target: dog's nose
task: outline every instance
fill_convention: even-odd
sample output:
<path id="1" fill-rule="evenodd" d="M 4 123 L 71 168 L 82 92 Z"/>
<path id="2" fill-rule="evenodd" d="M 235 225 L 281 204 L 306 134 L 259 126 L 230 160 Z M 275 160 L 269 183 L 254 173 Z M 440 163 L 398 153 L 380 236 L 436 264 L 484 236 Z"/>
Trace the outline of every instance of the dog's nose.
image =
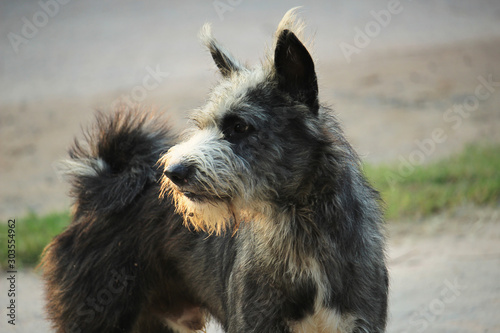
<path id="1" fill-rule="evenodd" d="M 187 185 L 188 181 L 188 178 L 190 174 L 190 168 L 182 164 L 175 164 L 167 167 L 167 168 L 164 172 L 164 173 L 172 182 L 178 186 Z"/>

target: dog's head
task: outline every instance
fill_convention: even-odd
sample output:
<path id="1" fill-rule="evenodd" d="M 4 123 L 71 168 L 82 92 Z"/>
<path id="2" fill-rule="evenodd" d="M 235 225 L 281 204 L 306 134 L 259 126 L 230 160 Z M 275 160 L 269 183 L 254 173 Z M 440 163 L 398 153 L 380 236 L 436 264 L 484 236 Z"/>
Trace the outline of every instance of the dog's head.
<path id="1" fill-rule="evenodd" d="M 277 30 L 273 56 L 269 56 L 267 62 L 256 68 L 248 68 L 238 61 L 212 38 L 209 27 L 205 26 L 202 31 L 202 39 L 207 46 L 223 78 L 212 92 L 206 105 L 195 112 L 192 118 L 195 125 L 184 141 L 170 149 L 160 160 L 166 176 L 162 180 L 162 194 L 168 193 L 174 197 L 178 211 L 185 216 L 186 224 L 205 231 L 219 233 L 231 225 L 259 214 L 264 214 L 276 203 L 293 202 L 303 200 L 311 190 L 314 167 L 318 160 L 320 150 L 328 136 L 319 116 L 318 87 L 313 60 L 295 32 L 301 33 L 292 9 L 285 15 Z"/>

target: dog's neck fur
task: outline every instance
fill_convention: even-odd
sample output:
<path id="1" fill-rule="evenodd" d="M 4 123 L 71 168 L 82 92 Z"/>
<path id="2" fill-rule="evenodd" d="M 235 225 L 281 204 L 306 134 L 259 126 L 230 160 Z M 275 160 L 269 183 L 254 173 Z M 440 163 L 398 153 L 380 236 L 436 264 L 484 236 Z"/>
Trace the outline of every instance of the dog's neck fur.
<path id="1" fill-rule="evenodd" d="M 252 222 L 248 222 L 248 229 L 254 235 L 251 245 L 258 261 L 260 265 L 264 266 L 279 277 L 289 273 L 293 276 L 297 276 L 310 270 L 311 262 L 314 256 L 314 245 L 317 241 L 317 237 L 321 237 L 315 226 L 310 220 L 313 214 L 305 208 L 299 208 L 293 206 L 278 208 L 273 206 L 271 214 L 267 213 L 253 214 Z M 280 209 L 286 210 L 278 213 Z"/>
<path id="2" fill-rule="evenodd" d="M 311 165 L 310 187 L 303 189 L 298 195 L 282 200 L 277 200 L 272 203 L 266 202 L 260 202 L 252 205 L 251 212 L 244 213 L 244 219 L 255 236 L 253 242 L 259 258 L 263 260 L 262 264 L 267 265 L 276 271 L 276 274 L 291 273 L 295 275 L 301 275 L 311 271 L 311 266 L 318 260 L 322 261 L 324 256 L 331 250 L 331 244 L 326 230 L 320 230 L 320 226 L 314 219 L 320 215 L 329 224 L 328 228 L 337 229 L 336 223 L 343 223 L 347 216 L 348 207 L 342 207 L 341 201 L 335 191 L 339 177 L 351 179 L 352 175 L 346 178 L 347 173 L 352 173 L 355 166 L 346 164 L 345 154 L 353 155 L 352 148 L 344 141 L 339 148 L 339 142 L 331 143 L 319 152 L 317 160 Z M 285 265 L 277 269 L 276 265 L 278 261 L 274 258 L 286 258 L 286 260 L 279 260 Z M 323 210 L 324 206 L 330 207 L 335 206 L 335 210 Z M 333 176 L 332 170 L 336 170 Z"/>
<path id="3" fill-rule="evenodd" d="M 247 214 L 246 222 L 250 231 L 254 234 L 253 243 L 257 256 L 262 261 L 262 265 L 267 266 L 278 274 L 290 273 L 294 276 L 299 276 L 310 271 L 317 259 L 321 260 L 320 256 L 328 247 L 327 235 L 318 226 L 314 220 L 320 205 L 327 200 L 331 202 L 333 198 L 314 194 L 314 188 L 307 198 L 296 202 L 284 202 L 269 204 L 260 203 L 252 213 Z M 276 267 L 277 263 L 284 263 L 283 267 Z"/>

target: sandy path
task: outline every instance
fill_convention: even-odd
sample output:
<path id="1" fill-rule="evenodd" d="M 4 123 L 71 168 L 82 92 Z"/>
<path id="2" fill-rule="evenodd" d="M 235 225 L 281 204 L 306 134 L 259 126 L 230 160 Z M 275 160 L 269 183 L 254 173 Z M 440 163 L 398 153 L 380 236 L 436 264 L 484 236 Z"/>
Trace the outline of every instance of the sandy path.
<path id="1" fill-rule="evenodd" d="M 500 255 L 500 209 L 469 209 L 457 212 L 452 216 L 439 216 L 421 223 L 405 223 L 391 226 L 390 231 L 391 239 L 389 247 L 389 268 L 391 277 L 390 318 L 388 332 L 394 333 L 441 332 L 453 333 L 478 332 L 500 332 L 500 326 Z M 2 333 L 12 332 L 25 333 L 37 332 L 42 333 L 50 332 L 48 323 L 43 319 L 41 282 L 38 276 L 32 272 L 18 273 L 18 320 L 15 328 L 5 325 L 3 283 L 1 288 L 2 320 Z M 6 274 L 1 274 L 0 278 L 3 282 Z M 209 332 L 218 332 L 212 328 Z"/>
<path id="2" fill-rule="evenodd" d="M 425 222 L 422 227 L 411 227 L 398 231 L 393 231 L 389 248 L 391 283 L 391 299 L 389 332 L 407 333 L 424 332 L 500 332 L 500 243 L 500 210 L 473 210 L 466 213 L 460 213 L 450 217 L 437 217 Z"/>

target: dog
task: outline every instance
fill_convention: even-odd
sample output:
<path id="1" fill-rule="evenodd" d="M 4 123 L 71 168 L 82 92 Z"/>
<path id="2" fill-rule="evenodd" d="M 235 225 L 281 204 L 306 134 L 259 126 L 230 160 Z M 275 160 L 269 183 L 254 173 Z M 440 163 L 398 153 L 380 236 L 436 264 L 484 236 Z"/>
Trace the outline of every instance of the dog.
<path id="1" fill-rule="evenodd" d="M 203 27 L 201 36 L 222 76 L 220 83 L 213 89 L 206 105 L 192 114 L 193 127 L 180 136 L 175 135 L 161 116 L 143 108 L 120 107 L 111 114 L 98 114 L 96 122 L 82 140 L 76 140 L 62 168 L 72 186 L 71 194 L 75 199 L 72 223 L 46 247 L 42 262 L 46 284 L 47 310 L 56 332 L 162 332 L 179 333 L 202 331 L 209 317 L 215 319 L 225 332 L 385 332 L 388 290 L 382 205 L 378 192 L 371 187 L 363 175 L 359 158 L 347 141 L 333 112 L 318 102 L 318 84 L 313 60 L 300 38 L 303 25 L 292 8 L 284 17 L 277 28 L 273 49 L 260 66 L 249 68 L 237 60 L 212 37 L 209 26 Z"/>

